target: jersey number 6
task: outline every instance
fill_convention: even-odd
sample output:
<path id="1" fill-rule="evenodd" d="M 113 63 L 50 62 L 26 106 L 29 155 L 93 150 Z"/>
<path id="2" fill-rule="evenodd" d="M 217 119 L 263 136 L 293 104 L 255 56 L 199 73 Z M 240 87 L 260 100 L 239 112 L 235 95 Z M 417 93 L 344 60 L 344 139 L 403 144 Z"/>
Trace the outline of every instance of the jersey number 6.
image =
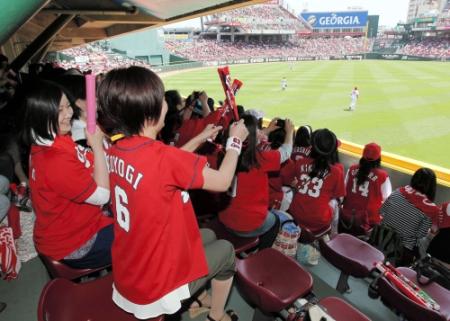
<path id="1" fill-rule="evenodd" d="M 126 192 L 121 188 L 117 185 L 116 185 L 114 189 L 115 195 L 116 218 L 119 225 L 122 228 L 127 232 L 129 231 L 130 225 L 130 215 L 128 210 L 125 205 L 129 204 L 128 203 L 128 198 Z"/>

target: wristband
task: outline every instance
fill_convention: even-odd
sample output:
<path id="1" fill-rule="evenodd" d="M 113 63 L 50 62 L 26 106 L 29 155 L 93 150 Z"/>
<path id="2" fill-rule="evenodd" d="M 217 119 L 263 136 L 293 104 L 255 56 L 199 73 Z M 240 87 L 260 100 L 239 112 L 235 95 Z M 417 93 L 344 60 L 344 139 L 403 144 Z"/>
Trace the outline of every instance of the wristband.
<path id="1" fill-rule="evenodd" d="M 235 150 L 238 154 L 238 156 L 241 152 L 242 147 L 242 143 L 240 139 L 237 137 L 232 136 L 227 139 L 226 147 L 226 151 L 231 150 Z"/>

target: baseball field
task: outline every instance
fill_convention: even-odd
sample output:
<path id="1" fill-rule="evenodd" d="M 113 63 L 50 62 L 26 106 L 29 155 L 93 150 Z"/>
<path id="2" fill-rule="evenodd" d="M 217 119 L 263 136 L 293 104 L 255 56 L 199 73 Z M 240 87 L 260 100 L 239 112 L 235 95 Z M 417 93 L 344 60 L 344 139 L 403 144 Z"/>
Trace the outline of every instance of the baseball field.
<path id="1" fill-rule="evenodd" d="M 236 98 L 237 102 L 247 109 L 264 110 L 266 118 L 279 117 L 292 119 L 297 127 L 307 123 L 315 129 L 327 127 L 335 132 L 338 138 L 359 144 L 375 141 L 386 151 L 446 168 L 450 168 L 450 62 L 367 61 L 320 61 L 288 63 L 273 63 L 230 66 L 231 77 L 240 79 L 244 85 Z M 186 96 L 193 90 L 204 90 L 217 101 L 223 100 L 224 94 L 215 68 L 206 68 L 162 76 L 166 89 L 177 89 Z M 358 86 L 360 95 L 354 112 L 346 111 L 350 102 L 350 94 L 354 86 Z M 281 80 L 285 76 L 288 84 L 286 91 L 281 90 Z"/>

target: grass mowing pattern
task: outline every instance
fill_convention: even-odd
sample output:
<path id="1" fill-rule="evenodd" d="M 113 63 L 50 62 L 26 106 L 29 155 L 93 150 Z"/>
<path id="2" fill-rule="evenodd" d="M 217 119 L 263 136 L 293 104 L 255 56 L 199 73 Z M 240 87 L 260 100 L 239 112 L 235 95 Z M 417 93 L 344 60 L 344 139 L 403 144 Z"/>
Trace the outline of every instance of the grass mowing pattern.
<path id="1" fill-rule="evenodd" d="M 450 150 L 450 63 L 435 62 L 377 61 L 330 61 L 296 62 L 291 71 L 289 63 L 276 63 L 241 65 L 230 66 L 231 75 L 243 81 L 244 85 L 237 97 L 237 102 L 247 109 L 253 108 L 264 110 L 268 119 L 277 116 L 291 118 L 297 126 L 305 124 L 311 125 L 313 129 L 326 127 L 332 129 L 339 138 L 363 145 L 372 141 L 378 142 L 385 151 L 449 168 Z M 183 95 L 187 95 L 193 90 L 206 90 L 208 95 L 218 100 L 222 100 L 224 96 L 217 73 L 216 68 L 207 68 L 163 76 L 166 89 L 178 89 Z M 350 103 L 350 92 L 355 85 L 359 88 L 360 95 L 355 112 L 344 111 Z M 288 89 L 282 92 L 280 84 L 283 77 L 287 77 Z"/>

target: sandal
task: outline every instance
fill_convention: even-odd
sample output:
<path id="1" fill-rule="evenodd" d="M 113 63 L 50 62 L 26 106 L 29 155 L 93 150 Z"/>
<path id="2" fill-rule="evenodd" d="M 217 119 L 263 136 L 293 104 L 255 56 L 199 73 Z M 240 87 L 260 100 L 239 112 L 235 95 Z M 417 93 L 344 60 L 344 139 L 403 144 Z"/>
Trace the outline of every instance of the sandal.
<path id="1" fill-rule="evenodd" d="M 195 302 L 199 305 L 197 307 L 193 307 L 189 308 L 189 316 L 192 320 L 201 314 L 202 314 L 206 312 L 209 312 L 210 308 L 211 307 L 207 306 L 201 302 L 201 299 L 197 297 L 193 299 L 193 302 Z M 208 295 L 208 293 L 206 293 L 203 297 L 203 299 L 207 297 Z"/>
<path id="2" fill-rule="evenodd" d="M 229 316 L 231 321 L 238 321 L 239 319 L 238 315 L 232 310 L 227 310 L 225 314 L 218 320 L 213 319 L 213 318 L 208 315 L 207 316 L 207 320 L 212 321 L 224 321 L 224 319 L 226 316 L 227 315 Z"/>

